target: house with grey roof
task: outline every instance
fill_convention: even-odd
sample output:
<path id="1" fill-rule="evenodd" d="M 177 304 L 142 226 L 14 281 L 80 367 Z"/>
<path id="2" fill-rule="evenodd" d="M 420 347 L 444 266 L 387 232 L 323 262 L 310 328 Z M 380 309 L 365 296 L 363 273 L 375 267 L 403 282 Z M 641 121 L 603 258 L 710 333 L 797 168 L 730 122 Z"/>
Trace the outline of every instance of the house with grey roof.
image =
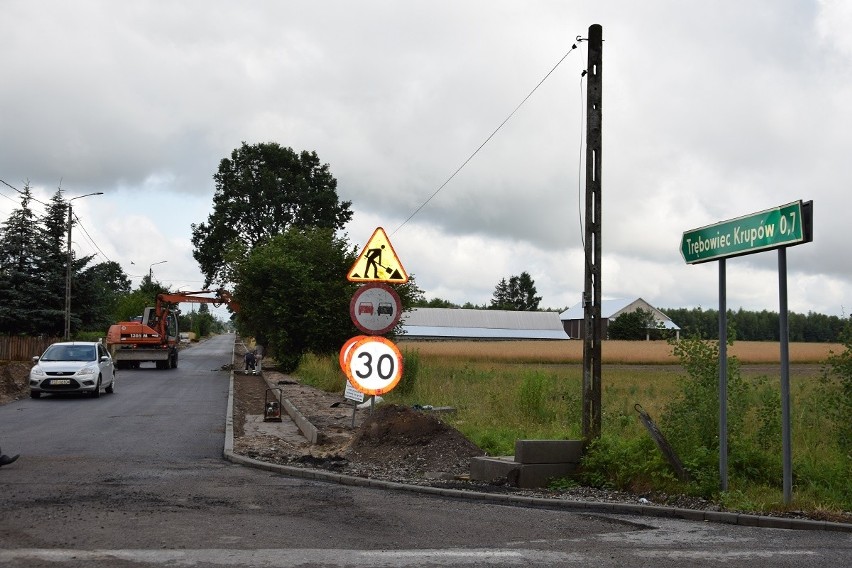
<path id="1" fill-rule="evenodd" d="M 622 314 L 635 312 L 638 308 L 651 313 L 658 326 L 665 329 L 674 331 L 678 339 L 680 328 L 665 314 L 641 298 L 637 298 L 633 300 L 623 299 L 601 300 L 602 338 L 607 336 L 608 323 Z M 584 307 L 582 303 L 578 303 L 560 314 L 564 330 L 571 337 L 581 339 L 585 337 L 584 330 Z M 650 339 L 650 329 L 645 338 Z"/>
<path id="2" fill-rule="evenodd" d="M 416 308 L 404 313 L 401 319 L 403 338 L 412 339 L 467 339 L 500 340 L 558 340 L 571 339 L 566 333 L 558 312 L 486 310 L 453 308 Z"/>

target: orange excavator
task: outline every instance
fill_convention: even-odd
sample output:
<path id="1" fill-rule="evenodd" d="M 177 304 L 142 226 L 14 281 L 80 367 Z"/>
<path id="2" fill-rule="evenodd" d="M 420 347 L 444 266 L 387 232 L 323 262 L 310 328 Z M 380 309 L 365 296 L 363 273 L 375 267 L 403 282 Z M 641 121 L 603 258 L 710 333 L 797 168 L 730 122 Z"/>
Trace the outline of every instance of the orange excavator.
<path id="1" fill-rule="evenodd" d="M 156 306 L 145 308 L 143 315 L 130 321 L 116 323 L 109 328 L 107 336 L 107 346 L 113 358 L 117 368 L 138 368 L 141 362 L 155 362 L 157 369 L 172 369 L 178 367 L 178 347 L 180 336 L 178 328 L 179 303 L 209 303 L 215 306 L 226 305 L 234 312 L 239 312 L 239 306 L 227 291 L 221 290 L 207 290 L 192 292 L 176 292 L 159 294 L 156 299 Z"/>

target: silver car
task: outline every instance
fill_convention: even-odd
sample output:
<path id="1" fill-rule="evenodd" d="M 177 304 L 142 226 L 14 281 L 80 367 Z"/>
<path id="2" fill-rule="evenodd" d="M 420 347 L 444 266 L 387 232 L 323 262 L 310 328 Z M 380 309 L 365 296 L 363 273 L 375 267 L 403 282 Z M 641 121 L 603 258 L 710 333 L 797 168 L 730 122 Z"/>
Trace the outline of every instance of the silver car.
<path id="1" fill-rule="evenodd" d="M 102 388 L 108 393 L 114 392 L 116 376 L 112 358 L 104 346 L 97 342 L 64 342 L 50 345 L 40 357 L 33 357 L 34 365 L 30 372 L 29 382 L 31 398 L 39 398 L 42 393 L 88 393 L 95 397 L 99 397 Z"/>

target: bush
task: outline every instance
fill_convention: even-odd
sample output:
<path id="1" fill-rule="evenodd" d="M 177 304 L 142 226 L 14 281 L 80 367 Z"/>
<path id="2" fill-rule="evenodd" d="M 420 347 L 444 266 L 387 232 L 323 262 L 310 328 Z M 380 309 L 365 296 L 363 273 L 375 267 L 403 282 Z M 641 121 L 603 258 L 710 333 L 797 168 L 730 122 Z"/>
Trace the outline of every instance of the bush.
<path id="1" fill-rule="evenodd" d="M 668 466 L 662 459 L 649 437 L 630 439 L 604 436 L 593 441 L 588 447 L 583 457 L 578 478 L 581 483 L 598 488 L 637 491 L 641 492 L 653 488 L 675 484 L 676 481 Z"/>
<path id="2" fill-rule="evenodd" d="M 824 363 L 821 381 L 821 396 L 825 405 L 825 410 L 834 426 L 833 437 L 843 453 L 852 456 L 852 399 L 852 320 L 847 320 L 845 328 L 841 336 L 844 350 L 838 354 L 832 351 Z"/>

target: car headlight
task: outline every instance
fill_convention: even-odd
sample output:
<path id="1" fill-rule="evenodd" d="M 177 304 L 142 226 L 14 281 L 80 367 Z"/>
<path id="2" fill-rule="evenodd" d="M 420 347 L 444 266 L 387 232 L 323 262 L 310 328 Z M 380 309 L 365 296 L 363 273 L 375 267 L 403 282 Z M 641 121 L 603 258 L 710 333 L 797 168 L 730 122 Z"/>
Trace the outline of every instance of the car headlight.
<path id="1" fill-rule="evenodd" d="M 78 371 L 77 371 L 76 375 L 89 375 L 96 374 L 98 370 L 97 364 L 92 363 L 85 366 Z"/>
<path id="2" fill-rule="evenodd" d="M 31 369 L 30 373 L 30 377 L 44 377 L 46 373 L 42 370 L 40 366 L 35 366 Z"/>

